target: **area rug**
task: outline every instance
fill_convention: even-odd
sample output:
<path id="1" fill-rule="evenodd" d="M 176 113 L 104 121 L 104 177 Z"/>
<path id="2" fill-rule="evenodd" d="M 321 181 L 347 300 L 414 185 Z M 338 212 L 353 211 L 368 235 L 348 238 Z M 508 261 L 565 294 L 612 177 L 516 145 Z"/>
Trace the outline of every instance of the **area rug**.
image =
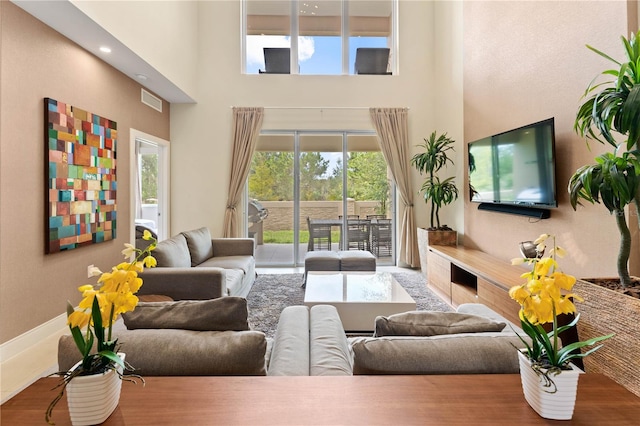
<path id="1" fill-rule="evenodd" d="M 287 306 L 304 304 L 304 290 L 301 286 L 302 282 L 302 274 L 260 274 L 256 280 L 247 298 L 249 313 L 249 320 L 254 330 L 263 331 L 269 338 L 274 336 L 280 313 Z M 416 302 L 417 310 L 450 311 L 453 309 L 440 299 L 426 287 L 426 280 L 421 274 L 401 273 L 392 273 L 395 278 L 411 296 Z"/>

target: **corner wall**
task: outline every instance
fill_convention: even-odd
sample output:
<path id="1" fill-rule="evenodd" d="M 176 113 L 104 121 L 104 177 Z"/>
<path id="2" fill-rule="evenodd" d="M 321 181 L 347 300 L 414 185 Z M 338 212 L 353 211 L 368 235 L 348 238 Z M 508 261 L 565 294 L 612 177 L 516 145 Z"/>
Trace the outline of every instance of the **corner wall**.
<path id="1" fill-rule="evenodd" d="M 592 2 L 588 1 L 566 2 L 562 1 L 512 2 L 472 1 L 464 3 L 464 134 L 466 143 L 494 134 L 555 116 L 558 208 L 552 211 L 550 219 L 539 220 L 518 216 L 477 210 L 477 204 L 468 202 L 468 191 L 465 195 L 465 244 L 506 260 L 519 256 L 517 243 L 534 239 L 543 232 L 557 235 L 559 244 L 569 250 L 569 256 L 562 261 L 563 270 L 581 277 L 617 275 L 615 265 L 619 242 L 615 221 L 602 205 L 579 207 L 577 213 L 571 208 L 567 191 L 569 178 L 578 167 L 593 162 L 594 157 L 609 148 L 591 142 L 592 152 L 588 150 L 584 141 L 573 132 L 573 124 L 582 94 L 591 80 L 610 64 L 586 48 L 587 43 L 619 58 L 624 57 L 620 37 L 627 33 L 627 4 L 623 1 Z M 468 177 L 465 173 L 465 188 L 467 192 Z"/>
<path id="2" fill-rule="evenodd" d="M 131 236 L 129 175 L 131 168 L 129 154 L 129 130 L 133 128 L 169 140 L 169 113 L 166 107 L 163 114 L 140 103 L 140 85 L 70 41 L 10 2 L 2 1 L 0 5 L 0 142 L 0 325 L 0 342 L 5 356 L 5 344 L 65 313 L 66 301 L 79 302 L 77 287 L 88 282 L 86 274 L 88 264 L 94 264 L 105 271 L 122 259 L 120 251 Z M 117 196 L 117 236 L 115 240 L 56 254 L 44 255 L 44 218 L 45 214 L 44 185 L 44 97 L 50 97 L 114 120 L 118 123 L 117 168 L 118 189 Z"/>

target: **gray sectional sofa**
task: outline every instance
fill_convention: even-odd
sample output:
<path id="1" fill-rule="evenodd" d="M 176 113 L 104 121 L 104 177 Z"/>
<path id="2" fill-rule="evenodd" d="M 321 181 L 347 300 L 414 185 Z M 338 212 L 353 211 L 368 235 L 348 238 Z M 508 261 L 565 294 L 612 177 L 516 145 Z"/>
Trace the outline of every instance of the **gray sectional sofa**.
<path id="1" fill-rule="evenodd" d="M 333 306 L 317 305 L 309 310 L 302 306 L 287 307 L 282 312 L 275 337 L 268 374 L 273 375 L 427 374 L 477 374 L 518 373 L 519 367 L 516 349 L 525 346 L 515 332 L 523 335 L 522 330 L 483 304 L 462 304 L 455 313 L 441 313 L 417 312 L 376 318 L 376 331 L 385 328 L 385 336 L 357 337 L 346 338 L 337 312 Z"/>
<path id="2" fill-rule="evenodd" d="M 210 299 L 225 296 L 235 296 L 246 297 L 255 279 L 254 239 L 246 238 L 212 238 L 208 229 L 204 228 L 183 232 L 171 238 L 159 242 L 152 253 L 157 261 L 157 267 L 145 270 L 140 276 L 144 281 L 138 295 L 166 295 L 175 300 L 195 300 Z"/>
<path id="3" fill-rule="evenodd" d="M 311 376 L 371 374 L 478 374 L 517 373 L 519 369 L 516 348 L 524 346 L 515 333 L 522 331 L 482 304 L 466 304 L 459 307 L 457 313 L 442 313 L 414 312 L 376 319 L 376 330 L 385 336 L 357 337 L 346 338 L 336 307 L 327 305 L 287 307 L 282 311 L 274 339 L 267 339 L 263 332 L 251 330 L 248 320 L 246 298 L 226 297 L 204 301 L 141 302 L 134 311 L 123 315 L 114 332 L 122 352 L 127 353 L 127 362 L 136 368 L 136 373 L 144 376 L 171 375 L 244 375 Z M 59 370 L 66 371 L 79 360 L 80 356 L 71 336 L 61 336 L 58 347 Z"/>

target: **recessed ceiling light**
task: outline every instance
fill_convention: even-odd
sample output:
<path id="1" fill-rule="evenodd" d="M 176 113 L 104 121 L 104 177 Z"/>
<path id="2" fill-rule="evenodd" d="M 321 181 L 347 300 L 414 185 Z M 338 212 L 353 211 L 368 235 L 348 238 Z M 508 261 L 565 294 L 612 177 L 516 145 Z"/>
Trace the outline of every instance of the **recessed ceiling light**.
<path id="1" fill-rule="evenodd" d="M 111 53 L 111 49 L 109 47 L 105 46 L 101 46 L 100 49 L 101 52 L 106 53 Z"/>
<path id="2" fill-rule="evenodd" d="M 140 80 L 144 81 L 148 79 L 148 77 L 146 75 L 142 74 L 138 74 L 140 73 L 136 74 L 135 73 L 135 77 Z"/>

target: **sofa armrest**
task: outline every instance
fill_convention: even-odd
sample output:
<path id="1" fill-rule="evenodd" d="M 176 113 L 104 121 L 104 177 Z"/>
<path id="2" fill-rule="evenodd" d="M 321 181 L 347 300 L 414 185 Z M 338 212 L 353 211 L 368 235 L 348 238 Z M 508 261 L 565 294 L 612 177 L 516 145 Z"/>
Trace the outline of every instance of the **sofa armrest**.
<path id="1" fill-rule="evenodd" d="M 138 293 L 140 295 L 165 295 L 177 300 L 197 300 L 212 299 L 225 296 L 227 295 L 226 283 L 226 272 L 224 269 L 215 267 L 199 268 L 185 268 L 160 267 L 147 269 L 138 276 L 143 279 L 143 284 Z"/>
<path id="2" fill-rule="evenodd" d="M 214 257 L 225 256 L 231 256 L 246 255 L 255 256 L 254 252 L 255 242 L 253 238 L 212 238 L 213 255 Z"/>
<path id="3" fill-rule="evenodd" d="M 348 342 L 343 327 L 342 323 L 336 308 L 330 305 L 316 305 L 311 308 L 310 313 L 310 351 L 309 349 L 310 363 L 309 372 L 311 376 L 346 375 L 352 375 L 352 365 Z"/>
<path id="4" fill-rule="evenodd" d="M 279 320 L 272 348 L 268 371 L 268 375 L 279 376 L 309 376 L 309 309 L 305 306 L 289 306 L 282 311 Z"/>

